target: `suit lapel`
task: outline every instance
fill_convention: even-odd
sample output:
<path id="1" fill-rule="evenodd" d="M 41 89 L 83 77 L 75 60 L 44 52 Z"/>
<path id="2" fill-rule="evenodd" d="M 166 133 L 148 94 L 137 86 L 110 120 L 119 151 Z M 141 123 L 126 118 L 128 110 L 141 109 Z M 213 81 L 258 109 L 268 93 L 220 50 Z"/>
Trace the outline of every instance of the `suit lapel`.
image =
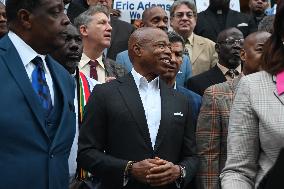
<path id="1" fill-rule="evenodd" d="M 173 112 L 171 112 L 172 108 L 173 107 L 175 106 L 173 98 L 172 99 L 173 94 L 166 84 L 162 81 L 160 79 L 160 86 L 161 104 L 161 119 L 159 129 L 157 134 L 156 141 L 155 145 L 154 150 L 157 151 L 163 140 L 163 139 L 167 132 L 169 127 L 171 126 L 171 121 L 173 116 Z"/>
<path id="2" fill-rule="evenodd" d="M 193 36 L 194 34 L 193 39 L 193 43 L 192 58 L 192 65 L 194 65 L 197 59 L 200 55 L 204 49 L 203 47 L 203 43 L 199 41 L 197 36 L 194 33 Z"/>
<path id="3" fill-rule="evenodd" d="M 119 86 L 119 90 L 129 110 L 137 124 L 142 135 L 147 145 L 150 149 L 152 149 L 151 140 L 146 118 L 145 116 L 145 112 L 143 106 L 138 90 L 133 77 L 131 73 L 128 74 L 128 75 L 122 78 L 118 79 L 121 83 L 122 82 L 121 86 Z"/>
<path id="4" fill-rule="evenodd" d="M 40 104 L 36 99 L 38 99 L 38 97 L 35 92 L 28 77 L 27 73 L 18 53 L 8 37 L 7 35 L 4 40 L 6 40 L 7 53 L 3 57 L 6 65 L 10 71 L 16 82 L 23 93 L 25 98 L 41 127 L 46 136 L 48 137 L 47 131 L 46 131 L 44 122 L 45 118 L 44 112 Z"/>

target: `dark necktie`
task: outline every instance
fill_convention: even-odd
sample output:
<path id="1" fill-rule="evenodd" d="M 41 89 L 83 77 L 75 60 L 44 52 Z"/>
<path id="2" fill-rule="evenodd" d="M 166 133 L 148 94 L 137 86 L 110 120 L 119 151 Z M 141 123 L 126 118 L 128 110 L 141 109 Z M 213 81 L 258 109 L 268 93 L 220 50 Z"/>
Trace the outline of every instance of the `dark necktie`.
<path id="1" fill-rule="evenodd" d="M 227 75 L 233 79 L 238 75 L 239 75 L 238 71 L 234 69 L 230 69 L 226 72 L 226 76 Z"/>
<path id="2" fill-rule="evenodd" d="M 96 80 L 98 80 L 98 76 L 96 68 L 98 64 L 99 64 L 97 60 L 90 60 L 88 64 L 90 65 L 90 77 Z"/>
<path id="3" fill-rule="evenodd" d="M 51 109 L 52 105 L 50 92 L 46 80 L 43 66 L 43 62 L 41 58 L 37 56 L 37 57 L 32 60 L 32 62 L 35 66 L 35 68 L 32 73 L 32 85 L 36 93 L 39 97 L 41 103 L 44 108 L 49 111 Z"/>

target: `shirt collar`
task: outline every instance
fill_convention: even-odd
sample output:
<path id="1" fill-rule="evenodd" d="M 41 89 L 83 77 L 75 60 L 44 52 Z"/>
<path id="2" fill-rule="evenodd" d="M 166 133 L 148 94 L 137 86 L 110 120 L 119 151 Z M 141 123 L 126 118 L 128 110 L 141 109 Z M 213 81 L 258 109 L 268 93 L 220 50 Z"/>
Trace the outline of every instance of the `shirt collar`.
<path id="1" fill-rule="evenodd" d="M 219 63 L 217 63 L 217 65 L 222 72 L 224 76 L 228 71 L 229 69 L 228 68 L 224 66 Z M 241 72 L 241 64 L 234 70 L 238 71 L 239 75 Z"/>
<path id="2" fill-rule="evenodd" d="M 8 35 L 10 39 L 15 47 L 25 67 L 37 56 L 41 57 L 43 61 L 44 62 L 45 62 L 46 55 L 43 55 L 39 54 L 30 47 L 26 42 L 21 39 L 18 35 L 11 31 L 9 31 Z M 47 68 L 46 70 L 46 64 L 44 63 L 44 68 L 46 72 Z"/>
<path id="3" fill-rule="evenodd" d="M 282 95 L 284 92 L 284 71 L 281 72 L 276 75 L 276 86 L 278 94 L 278 95 Z"/>
<path id="4" fill-rule="evenodd" d="M 83 53 L 80 61 L 78 67 L 79 65 L 80 70 L 81 69 L 87 65 L 91 59 L 84 53 Z M 101 55 L 100 57 L 96 59 L 101 67 L 104 69 L 105 68 L 104 65 L 103 60 L 103 56 Z"/>
<path id="5" fill-rule="evenodd" d="M 144 83 L 146 82 L 151 86 L 154 88 L 160 89 L 159 88 L 159 77 L 157 77 L 151 81 L 149 83 L 146 78 L 137 72 L 136 71 L 134 68 L 132 68 L 131 73 L 132 74 L 136 85 L 139 90 L 139 86 Z"/>

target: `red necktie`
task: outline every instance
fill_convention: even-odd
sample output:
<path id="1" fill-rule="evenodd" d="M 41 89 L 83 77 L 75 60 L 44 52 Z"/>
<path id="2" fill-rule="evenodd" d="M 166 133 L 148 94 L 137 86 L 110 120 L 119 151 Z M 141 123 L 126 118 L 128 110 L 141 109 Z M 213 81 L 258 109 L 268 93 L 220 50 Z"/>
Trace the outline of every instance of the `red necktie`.
<path id="1" fill-rule="evenodd" d="M 88 64 L 90 65 L 90 77 L 96 80 L 98 80 L 98 76 L 96 68 L 98 64 L 99 65 L 98 61 L 96 60 L 90 60 Z"/>

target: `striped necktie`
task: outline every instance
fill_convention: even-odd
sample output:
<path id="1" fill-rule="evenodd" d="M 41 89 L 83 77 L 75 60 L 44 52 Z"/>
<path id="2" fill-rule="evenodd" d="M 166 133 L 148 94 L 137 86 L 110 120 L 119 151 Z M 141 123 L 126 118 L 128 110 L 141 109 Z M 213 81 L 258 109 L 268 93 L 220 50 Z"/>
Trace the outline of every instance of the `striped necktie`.
<path id="1" fill-rule="evenodd" d="M 32 61 L 32 62 L 35 66 L 35 68 L 32 73 L 32 85 L 35 91 L 38 96 L 43 107 L 44 108 L 48 111 L 52 108 L 51 96 L 50 93 L 49 88 L 46 81 L 45 74 L 43 66 L 43 61 L 40 57 L 36 56 Z"/>

